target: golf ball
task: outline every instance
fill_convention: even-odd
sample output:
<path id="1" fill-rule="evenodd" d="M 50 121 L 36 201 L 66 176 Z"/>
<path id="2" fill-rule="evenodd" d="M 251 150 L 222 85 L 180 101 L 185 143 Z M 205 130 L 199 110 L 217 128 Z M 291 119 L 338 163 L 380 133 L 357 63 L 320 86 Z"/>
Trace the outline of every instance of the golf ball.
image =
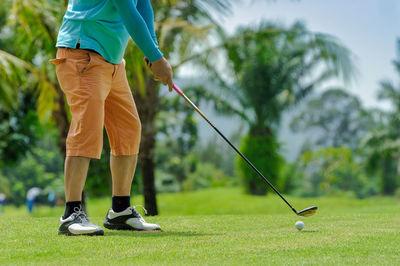
<path id="1" fill-rule="evenodd" d="M 300 231 L 304 228 L 304 223 L 302 221 L 298 221 L 295 223 L 295 227 Z"/>

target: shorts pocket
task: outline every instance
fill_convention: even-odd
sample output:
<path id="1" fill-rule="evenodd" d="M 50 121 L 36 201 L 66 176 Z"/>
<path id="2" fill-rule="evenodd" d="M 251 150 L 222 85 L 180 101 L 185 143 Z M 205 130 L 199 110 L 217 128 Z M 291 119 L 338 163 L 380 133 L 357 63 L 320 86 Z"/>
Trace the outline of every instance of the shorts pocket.
<path id="1" fill-rule="evenodd" d="M 49 62 L 55 65 L 58 65 L 66 61 L 66 58 L 57 58 L 55 59 L 49 60 Z"/>
<path id="2" fill-rule="evenodd" d="M 80 60 L 82 59 L 80 59 L 75 62 L 77 71 L 79 75 L 81 75 L 85 73 L 91 67 L 93 63 L 93 57 L 88 52 L 88 59 Z"/>
<path id="3" fill-rule="evenodd" d="M 92 65 L 93 64 L 93 60 L 92 56 L 88 53 L 88 57 L 86 59 L 84 58 L 80 59 L 70 58 L 58 58 L 49 60 L 49 62 L 55 65 L 56 67 L 65 62 L 68 61 L 68 65 L 74 67 L 76 71 L 76 73 L 80 76 L 86 72 Z"/>

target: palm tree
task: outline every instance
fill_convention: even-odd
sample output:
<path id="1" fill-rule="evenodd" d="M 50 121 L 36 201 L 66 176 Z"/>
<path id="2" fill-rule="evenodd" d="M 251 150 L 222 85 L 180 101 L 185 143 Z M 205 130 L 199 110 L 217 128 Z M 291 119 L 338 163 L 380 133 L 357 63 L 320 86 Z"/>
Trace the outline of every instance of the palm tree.
<path id="1" fill-rule="evenodd" d="M 233 96 L 232 102 L 238 102 L 240 117 L 249 125 L 249 137 L 244 140 L 246 144 L 244 148 L 252 146 L 252 150 L 244 150 L 253 160 L 257 160 L 260 168 L 269 176 L 276 180 L 280 167 L 276 167 L 281 159 L 277 154 L 279 146 L 274 136 L 281 119 L 282 113 L 298 103 L 324 82 L 334 77 L 341 77 L 346 81 L 350 79 L 353 72 L 353 65 L 350 52 L 336 39 L 329 35 L 310 32 L 303 24 L 298 22 L 287 28 L 271 23 L 262 23 L 256 28 L 240 28 L 235 39 L 225 45 L 238 85 L 232 88 L 227 94 Z M 256 185 L 259 179 L 256 175 L 251 176 L 245 164 L 240 164 L 238 168 L 242 169 L 242 175 L 249 177 L 248 186 L 253 188 L 249 192 L 262 193 L 265 189 L 265 185 Z M 262 151 L 259 146 L 269 147 L 269 150 Z"/>
<path id="2" fill-rule="evenodd" d="M 2 26 L 2 31 L 6 38 L 2 38 L 0 42 L 0 73 L 5 73 L 5 78 L 0 81 L 0 88 L 4 88 L 0 93 L 9 94 L 12 98 L 12 105 L 15 109 L 18 105 L 14 95 L 21 89 L 32 89 L 38 93 L 38 98 L 37 105 L 39 117 L 42 122 L 46 122 L 50 120 L 54 120 L 60 132 L 60 137 L 57 145 L 65 156 L 65 138 L 68 132 L 68 115 L 63 94 L 57 82 L 53 68 L 48 63 L 49 59 L 54 58 L 56 51 L 55 45 L 59 23 L 63 12 L 63 8 L 58 1 L 52 0 L 48 1 L 38 0 L 33 1 L 21 0 L 4 0 L 0 5 L 7 19 Z"/>
<path id="3" fill-rule="evenodd" d="M 400 169 L 400 90 L 400 86 L 395 84 L 389 80 L 384 80 L 380 82 L 380 89 L 378 92 L 378 99 L 389 101 L 392 107 L 390 111 L 383 112 L 377 109 L 374 113 L 376 118 L 377 118 L 375 130 L 370 131 L 365 137 L 361 145 L 361 148 L 368 157 L 368 164 L 370 169 L 376 172 L 379 172 L 381 176 L 381 189 L 383 194 L 390 195 L 394 194 L 400 183 L 399 179 Z M 393 61 L 393 64 L 400 77 L 400 38 L 397 41 L 397 59 Z"/>

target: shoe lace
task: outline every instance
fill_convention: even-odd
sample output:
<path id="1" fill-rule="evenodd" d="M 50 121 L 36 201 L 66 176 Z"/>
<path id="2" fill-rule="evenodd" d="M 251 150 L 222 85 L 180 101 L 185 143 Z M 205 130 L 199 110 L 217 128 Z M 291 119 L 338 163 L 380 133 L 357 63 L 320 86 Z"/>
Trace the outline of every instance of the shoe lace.
<path id="1" fill-rule="evenodd" d="M 132 207 L 130 207 L 130 208 L 134 214 L 134 215 L 138 217 L 140 221 L 145 222 L 144 218 L 141 215 L 136 209 L 136 207 L 141 207 L 144 211 L 147 216 L 147 210 L 141 205 L 136 205 Z"/>
<path id="2" fill-rule="evenodd" d="M 89 222 L 88 217 L 87 219 L 87 214 L 83 211 L 81 207 L 76 207 L 72 210 L 74 210 L 74 213 L 76 216 L 82 223 Z"/>

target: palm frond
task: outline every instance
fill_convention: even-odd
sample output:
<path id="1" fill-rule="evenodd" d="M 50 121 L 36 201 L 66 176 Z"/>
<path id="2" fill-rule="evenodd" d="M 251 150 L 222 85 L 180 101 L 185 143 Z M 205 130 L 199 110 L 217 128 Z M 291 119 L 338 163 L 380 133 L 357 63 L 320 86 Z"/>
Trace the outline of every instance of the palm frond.
<path id="1" fill-rule="evenodd" d="M 28 63 L 18 58 L 17 57 L 2 50 L 0 50 L 0 96 L 1 102 L 9 109 L 15 108 L 18 104 L 16 96 L 21 88 L 21 84 L 24 84 L 24 81 L 28 75 L 28 71 L 33 70 L 33 67 Z"/>

